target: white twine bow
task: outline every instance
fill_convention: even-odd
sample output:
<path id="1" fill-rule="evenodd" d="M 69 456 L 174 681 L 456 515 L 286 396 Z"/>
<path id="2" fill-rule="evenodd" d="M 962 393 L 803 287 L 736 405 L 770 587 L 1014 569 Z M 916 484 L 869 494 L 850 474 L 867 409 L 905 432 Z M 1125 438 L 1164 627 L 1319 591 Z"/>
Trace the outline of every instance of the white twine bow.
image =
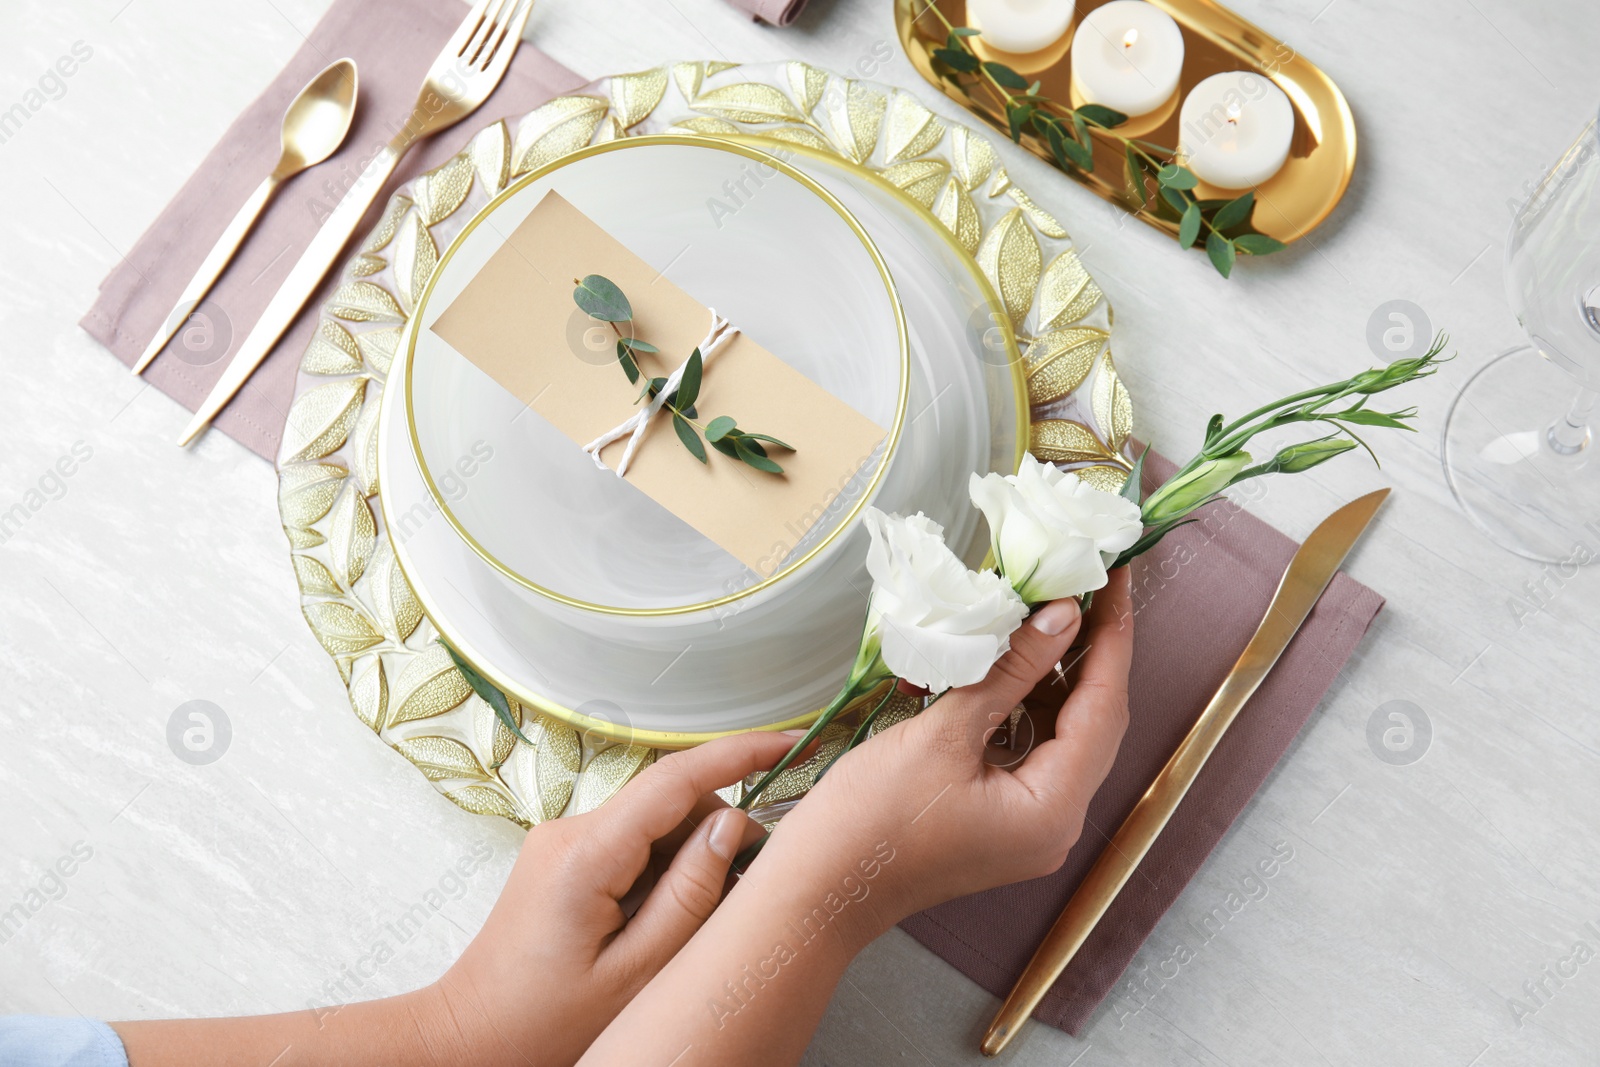
<path id="1" fill-rule="evenodd" d="M 668 376 L 665 386 L 651 399 L 649 404 L 612 429 L 584 446 L 583 451 L 590 454 L 597 467 L 608 469 L 601 458 L 600 452 L 610 444 L 627 435 L 629 440 L 615 473 L 619 478 L 624 477 L 637 448 L 651 420 L 677 392 L 689 360 L 687 359 Z M 718 316 L 714 309 L 710 309 L 711 319 L 710 329 L 698 346 L 703 365 L 739 331 L 726 320 Z"/>

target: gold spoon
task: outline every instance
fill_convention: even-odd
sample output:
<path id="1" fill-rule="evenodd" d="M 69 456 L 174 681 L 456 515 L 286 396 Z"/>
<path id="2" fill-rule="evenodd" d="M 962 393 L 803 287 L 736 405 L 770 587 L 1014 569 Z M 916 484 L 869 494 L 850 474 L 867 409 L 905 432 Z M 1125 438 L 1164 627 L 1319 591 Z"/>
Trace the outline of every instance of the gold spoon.
<path id="1" fill-rule="evenodd" d="M 145 369 L 199 305 L 255 223 L 257 218 L 282 182 L 329 157 L 345 139 L 354 113 L 357 94 L 357 72 L 355 63 L 347 58 L 335 61 L 314 77 L 290 103 L 283 121 L 280 158 L 274 170 L 254 190 L 222 234 L 131 371 L 137 376 Z"/>

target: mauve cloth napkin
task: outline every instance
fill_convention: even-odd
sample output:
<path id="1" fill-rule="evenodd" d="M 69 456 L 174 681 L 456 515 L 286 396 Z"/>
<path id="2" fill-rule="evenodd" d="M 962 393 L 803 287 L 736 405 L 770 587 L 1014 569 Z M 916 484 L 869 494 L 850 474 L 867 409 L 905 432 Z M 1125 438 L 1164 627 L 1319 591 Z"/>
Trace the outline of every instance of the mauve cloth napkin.
<path id="1" fill-rule="evenodd" d="M 108 275 L 81 326 L 127 364 L 134 363 L 223 229 L 278 158 L 282 117 L 290 101 L 319 69 L 345 55 L 358 63 L 359 97 L 354 121 L 342 148 L 325 162 L 293 178 L 282 187 L 201 307 L 203 320 L 182 329 L 144 373 L 151 383 L 190 409 L 197 408 L 315 232 L 377 147 L 387 142 L 406 120 L 428 67 L 465 16 L 468 5 L 457 0 L 336 0 L 282 72 L 235 122 L 120 264 Z M 586 81 L 524 42 L 494 95 L 462 123 L 420 143 L 402 161 L 356 231 L 358 238 L 373 227 L 394 188 L 451 157 L 478 130 L 500 118 L 525 113 L 551 97 L 578 87 Z M 317 324 L 317 307 L 340 281 L 336 269 L 266 359 L 213 425 L 270 461 L 275 455 L 293 393 L 297 364 Z"/>
<path id="2" fill-rule="evenodd" d="M 734 6 L 748 13 L 754 20 L 781 27 L 790 25 L 804 9 L 808 0 L 727 0 Z"/>
<path id="3" fill-rule="evenodd" d="M 1135 647 L 1130 692 L 1131 723 L 1109 776 L 1090 806 L 1082 836 L 1059 872 L 949 902 L 902 922 L 903 928 L 989 992 L 1004 998 L 1098 855 L 1192 725 L 1252 635 L 1298 545 L 1230 501 L 1209 508 L 1202 522 L 1180 528 L 1133 564 Z M 1277 664 L 1235 721 L 1173 817 L 1097 927 L 1035 1012 L 1035 1018 L 1076 1035 L 1114 987 L 1145 940 L 1267 777 L 1319 703 L 1384 603 L 1377 593 L 1339 572 Z M 1147 492 L 1171 473 L 1174 466 L 1152 454 L 1146 470 Z"/>

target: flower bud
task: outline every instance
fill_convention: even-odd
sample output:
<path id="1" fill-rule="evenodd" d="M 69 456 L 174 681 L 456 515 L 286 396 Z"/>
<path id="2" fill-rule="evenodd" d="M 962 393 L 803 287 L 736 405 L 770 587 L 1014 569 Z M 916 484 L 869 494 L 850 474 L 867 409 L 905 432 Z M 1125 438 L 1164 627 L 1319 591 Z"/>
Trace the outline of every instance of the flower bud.
<path id="1" fill-rule="evenodd" d="M 1283 473 L 1298 473 L 1309 469 L 1338 455 L 1357 447 L 1356 441 L 1335 436 L 1331 436 L 1286 447 L 1278 452 L 1270 463 L 1272 470 Z"/>
<path id="2" fill-rule="evenodd" d="M 1251 462 L 1251 455 L 1242 451 L 1203 463 L 1187 473 L 1169 480 L 1148 497 L 1143 504 L 1142 519 L 1146 525 L 1157 525 L 1180 517 L 1204 503 L 1230 484 L 1233 478 Z"/>

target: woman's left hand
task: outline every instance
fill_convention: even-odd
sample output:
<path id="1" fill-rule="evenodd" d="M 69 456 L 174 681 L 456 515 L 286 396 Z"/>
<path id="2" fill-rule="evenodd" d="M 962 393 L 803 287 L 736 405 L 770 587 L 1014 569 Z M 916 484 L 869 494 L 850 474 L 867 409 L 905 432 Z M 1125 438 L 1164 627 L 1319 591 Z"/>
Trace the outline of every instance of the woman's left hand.
<path id="1" fill-rule="evenodd" d="M 504 890 L 484 926 L 455 965 L 429 990 L 471 1051 L 471 1063 L 573 1064 L 598 1034 L 699 929 L 721 900 L 733 856 L 761 835 L 761 827 L 717 797 L 713 791 L 775 764 L 796 741 L 791 734 L 753 733 L 723 739 L 659 759 L 597 811 L 541 824 L 530 831 Z M 643 896 L 631 918 L 627 907 Z"/>

